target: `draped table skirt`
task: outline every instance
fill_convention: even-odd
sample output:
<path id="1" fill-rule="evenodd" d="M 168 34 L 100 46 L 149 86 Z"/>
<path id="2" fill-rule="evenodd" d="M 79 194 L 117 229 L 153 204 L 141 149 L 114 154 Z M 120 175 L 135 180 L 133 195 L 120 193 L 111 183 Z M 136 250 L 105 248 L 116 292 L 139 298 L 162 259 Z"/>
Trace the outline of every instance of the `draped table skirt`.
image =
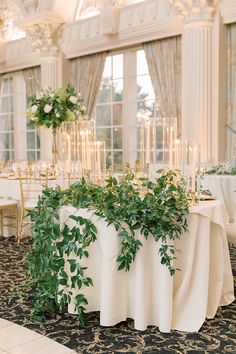
<path id="1" fill-rule="evenodd" d="M 77 210 L 70 206 L 63 207 L 60 212 L 60 222 L 73 226 L 75 222 L 67 219 L 70 214 L 80 215 L 89 219 L 95 223 L 98 231 L 97 240 L 88 247 L 89 257 L 81 260 L 82 264 L 87 267 L 86 276 L 91 277 L 94 283 L 94 287 L 82 287 L 79 292 L 84 294 L 88 301 L 86 308 L 87 312 L 100 311 L 100 325 L 105 326 L 112 326 L 129 318 L 134 319 L 134 327 L 139 330 L 144 330 L 150 325 L 158 326 L 161 332 L 169 332 L 173 329 L 190 332 L 199 331 L 206 318 L 213 318 L 219 306 L 230 304 L 234 299 L 233 279 L 226 236 L 224 226 L 221 203 L 217 201 L 207 201 L 191 208 L 188 218 L 188 232 L 182 235 L 180 239 L 174 241 L 175 246 L 181 252 L 176 254 L 175 267 L 181 269 L 171 276 L 167 268 L 161 264 L 158 252 L 160 245 L 150 235 L 146 241 L 138 231 L 136 236 L 140 239 L 143 245 L 138 252 L 134 262 L 128 272 L 118 270 L 116 260 L 119 250 L 119 239 L 113 226 L 107 226 L 105 220 L 99 218 L 90 211 L 83 209 Z M 68 308 L 69 313 L 75 313 L 73 299 Z M 78 294 L 78 290 L 73 289 L 73 298 Z"/>

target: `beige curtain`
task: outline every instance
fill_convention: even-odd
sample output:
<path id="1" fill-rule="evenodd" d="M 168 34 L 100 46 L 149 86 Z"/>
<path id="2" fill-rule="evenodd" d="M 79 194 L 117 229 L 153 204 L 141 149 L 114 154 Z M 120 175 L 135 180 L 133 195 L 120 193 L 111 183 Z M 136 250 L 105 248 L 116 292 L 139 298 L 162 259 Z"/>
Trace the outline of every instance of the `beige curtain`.
<path id="1" fill-rule="evenodd" d="M 228 25 L 227 30 L 227 108 L 226 131 L 226 159 L 230 161 L 234 165 L 236 165 L 236 45 L 235 47 L 236 39 L 236 23 L 231 23 L 233 24 Z"/>
<path id="2" fill-rule="evenodd" d="M 147 60 L 149 71 L 160 112 L 160 117 L 177 117 L 178 127 L 178 137 L 181 133 L 181 89 L 181 36 L 178 36 L 149 42 L 143 44 Z"/>
<path id="3" fill-rule="evenodd" d="M 36 91 L 40 89 L 41 85 L 41 70 L 40 66 L 36 66 L 38 67 L 33 67 L 25 69 L 23 71 L 24 81 L 25 79 L 26 90 L 27 96 L 31 96 L 36 94 Z"/>
<path id="4" fill-rule="evenodd" d="M 95 108 L 96 102 L 98 96 L 103 73 L 106 56 L 106 51 L 101 53 L 97 53 L 77 58 L 71 60 L 71 65 L 70 67 L 71 71 L 71 75 L 70 82 L 77 90 L 81 95 L 83 99 L 83 102 L 87 109 L 87 116 L 91 117 Z"/>

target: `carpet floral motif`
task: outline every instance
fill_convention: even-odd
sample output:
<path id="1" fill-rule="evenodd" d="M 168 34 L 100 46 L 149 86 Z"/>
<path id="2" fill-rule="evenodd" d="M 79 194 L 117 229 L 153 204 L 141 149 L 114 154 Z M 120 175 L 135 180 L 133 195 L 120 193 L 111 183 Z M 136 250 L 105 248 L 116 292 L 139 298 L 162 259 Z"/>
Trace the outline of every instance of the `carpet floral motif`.
<path id="1" fill-rule="evenodd" d="M 33 323 L 30 318 L 30 300 L 13 300 L 8 304 L 9 293 L 15 289 L 17 285 L 25 279 L 25 255 L 31 248 L 31 239 L 23 239 L 19 246 L 13 238 L 4 239 L 0 237 L 0 250 L 1 254 L 0 261 L 0 317 L 33 330 L 54 340 L 72 349 L 78 353 L 103 353 L 107 354 L 118 353 L 140 354 L 143 353 L 153 354 L 158 353 L 198 354 L 202 353 L 235 353 L 236 343 L 236 301 L 228 306 L 219 308 L 215 318 L 210 320 L 206 320 L 199 333 L 189 333 L 174 331 L 166 334 L 159 331 L 157 327 L 151 326 L 146 330 L 142 332 L 134 329 L 132 320 L 128 320 L 113 327 L 101 327 L 99 324 L 99 312 L 90 313 L 88 317 L 88 323 L 83 327 L 80 325 L 76 315 L 72 315 L 67 313 L 63 313 L 52 318 L 43 323 Z M 231 247 L 230 251 L 235 283 L 236 287 L 236 247 Z"/>

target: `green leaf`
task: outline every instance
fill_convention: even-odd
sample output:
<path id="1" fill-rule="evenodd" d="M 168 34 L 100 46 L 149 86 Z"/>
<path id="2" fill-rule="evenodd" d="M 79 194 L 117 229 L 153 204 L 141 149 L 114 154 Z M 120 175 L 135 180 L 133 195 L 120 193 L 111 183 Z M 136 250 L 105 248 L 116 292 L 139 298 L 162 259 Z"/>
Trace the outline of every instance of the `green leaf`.
<path id="1" fill-rule="evenodd" d="M 59 280 L 59 284 L 62 285 L 67 285 L 67 280 L 68 279 L 62 278 L 60 279 Z"/>

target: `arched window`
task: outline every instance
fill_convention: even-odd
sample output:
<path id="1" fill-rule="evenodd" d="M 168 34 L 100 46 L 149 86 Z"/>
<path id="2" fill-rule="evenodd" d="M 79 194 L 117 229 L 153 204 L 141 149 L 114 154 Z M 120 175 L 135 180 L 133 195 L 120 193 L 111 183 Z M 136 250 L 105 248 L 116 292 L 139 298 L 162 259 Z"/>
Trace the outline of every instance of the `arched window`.
<path id="1" fill-rule="evenodd" d="M 77 6 L 75 21 L 86 18 L 98 15 L 102 10 L 105 6 L 109 5 L 122 7 L 125 6 L 135 3 L 141 2 L 144 0 L 79 0 Z"/>

